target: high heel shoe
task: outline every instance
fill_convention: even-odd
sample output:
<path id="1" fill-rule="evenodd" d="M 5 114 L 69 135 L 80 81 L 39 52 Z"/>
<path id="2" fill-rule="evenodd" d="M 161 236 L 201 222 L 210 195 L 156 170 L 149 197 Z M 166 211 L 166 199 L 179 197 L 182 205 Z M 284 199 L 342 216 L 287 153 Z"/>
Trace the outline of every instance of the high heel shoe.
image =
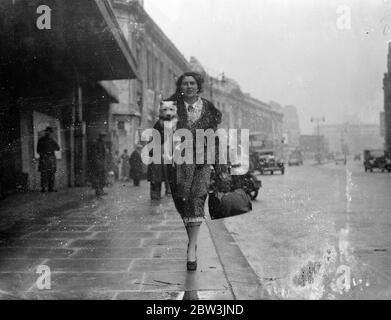
<path id="1" fill-rule="evenodd" d="M 195 261 L 187 261 L 187 270 L 190 271 L 195 271 L 197 268 L 197 256 Z M 197 251 L 197 244 L 195 247 L 195 251 Z M 188 248 L 187 251 L 188 253 Z"/>

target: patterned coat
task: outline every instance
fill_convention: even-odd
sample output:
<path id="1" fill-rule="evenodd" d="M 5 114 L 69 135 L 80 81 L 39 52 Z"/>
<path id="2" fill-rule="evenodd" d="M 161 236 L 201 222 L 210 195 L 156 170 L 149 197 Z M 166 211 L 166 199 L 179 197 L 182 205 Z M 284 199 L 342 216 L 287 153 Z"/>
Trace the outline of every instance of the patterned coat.
<path id="1" fill-rule="evenodd" d="M 171 190 L 174 202 L 177 209 L 185 223 L 198 222 L 202 221 L 204 217 L 204 207 L 208 192 L 210 181 L 210 164 L 195 164 L 194 160 L 193 164 L 185 164 L 169 166 L 168 173 Z M 196 135 L 196 130 L 201 129 L 205 130 L 210 129 L 217 130 L 217 126 L 221 123 L 221 112 L 208 100 L 202 98 L 203 108 L 200 118 L 191 125 L 187 118 L 187 113 L 183 99 L 177 99 L 178 117 L 177 129 L 182 129 L 186 128 L 192 132 L 194 144 L 193 156 L 195 157 L 196 153 L 195 147 Z M 215 156 L 218 158 L 218 154 Z"/>

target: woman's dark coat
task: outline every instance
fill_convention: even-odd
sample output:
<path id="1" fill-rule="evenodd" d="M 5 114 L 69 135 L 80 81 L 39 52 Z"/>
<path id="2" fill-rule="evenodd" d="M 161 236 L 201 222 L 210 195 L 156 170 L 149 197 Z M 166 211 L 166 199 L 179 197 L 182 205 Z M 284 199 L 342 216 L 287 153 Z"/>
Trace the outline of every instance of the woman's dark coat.
<path id="1" fill-rule="evenodd" d="M 208 192 L 210 181 L 210 164 L 195 164 L 194 160 L 192 164 L 186 164 L 169 166 L 168 173 L 172 195 L 176 208 L 185 221 L 193 222 L 191 219 L 204 218 L 204 207 Z M 203 105 L 203 109 L 200 117 L 197 121 L 190 125 L 187 118 L 187 113 L 183 99 L 177 99 L 178 118 L 177 129 L 182 129 L 186 128 L 192 132 L 194 144 L 193 156 L 195 157 L 196 153 L 195 147 L 196 135 L 196 129 L 208 130 L 207 129 L 217 130 L 217 126 L 221 123 L 221 113 L 209 100 L 202 99 Z M 214 165 L 217 171 L 221 170 L 220 165 Z M 218 149 L 216 146 L 216 153 L 215 158 L 218 159 Z M 206 148 L 205 153 L 206 156 Z"/>

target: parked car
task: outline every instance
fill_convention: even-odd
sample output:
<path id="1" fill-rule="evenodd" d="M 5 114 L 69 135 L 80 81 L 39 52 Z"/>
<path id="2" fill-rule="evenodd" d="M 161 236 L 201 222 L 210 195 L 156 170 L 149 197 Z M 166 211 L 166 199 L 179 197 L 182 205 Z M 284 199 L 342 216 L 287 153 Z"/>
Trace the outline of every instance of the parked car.
<path id="1" fill-rule="evenodd" d="M 275 158 L 274 151 L 270 150 L 264 150 L 258 152 L 258 156 L 257 171 L 258 169 L 261 174 L 266 174 L 264 173 L 269 172 L 272 176 L 276 170 L 277 171 L 281 172 L 281 174 L 285 174 L 285 169 L 284 162 L 281 160 Z"/>
<path id="2" fill-rule="evenodd" d="M 303 165 L 303 161 L 302 158 L 296 155 L 291 155 L 289 158 L 288 162 L 288 166 L 291 166 L 296 165 L 294 166 L 299 166 Z"/>
<path id="3" fill-rule="evenodd" d="M 257 198 L 259 190 L 262 186 L 262 182 L 255 175 L 252 171 L 243 172 L 243 174 L 233 174 L 232 169 L 240 167 L 240 165 L 228 165 L 229 173 L 234 175 L 230 175 L 229 184 L 223 186 L 218 184 L 221 183 L 216 175 L 214 168 L 211 165 L 211 179 L 210 190 L 211 192 L 217 189 L 226 189 L 226 191 L 233 191 L 240 188 L 244 190 L 248 195 L 253 202 Z M 226 180 L 225 183 L 229 183 Z"/>
<path id="4" fill-rule="evenodd" d="M 334 160 L 336 165 L 338 165 L 340 163 L 345 165 L 347 164 L 347 160 L 346 155 L 345 155 L 341 153 L 337 153 L 335 156 Z"/>
<path id="5" fill-rule="evenodd" d="M 391 173 L 391 161 L 389 157 L 387 157 L 384 150 L 364 150 L 364 168 L 367 173 L 368 169 L 372 173 L 374 168 L 378 169 L 382 171 L 383 172 L 386 170 Z"/>

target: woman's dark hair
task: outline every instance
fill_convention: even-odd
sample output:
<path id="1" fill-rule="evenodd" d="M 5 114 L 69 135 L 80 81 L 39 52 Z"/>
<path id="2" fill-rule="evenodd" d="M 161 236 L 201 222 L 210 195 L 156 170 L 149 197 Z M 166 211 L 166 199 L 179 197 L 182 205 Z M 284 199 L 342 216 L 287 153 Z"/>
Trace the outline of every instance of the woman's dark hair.
<path id="1" fill-rule="evenodd" d="M 186 72 L 180 76 L 176 82 L 176 94 L 180 94 L 181 86 L 183 79 L 190 76 L 194 78 L 197 83 L 198 88 L 198 92 L 202 92 L 204 80 L 201 74 L 200 74 L 196 72 Z"/>
<path id="2" fill-rule="evenodd" d="M 174 94 L 168 98 L 163 100 L 164 101 L 177 101 L 181 99 L 182 97 L 181 90 L 181 86 L 182 82 L 185 77 L 190 76 L 194 78 L 197 84 L 199 93 L 202 92 L 203 88 L 204 79 L 202 75 L 196 72 L 186 72 L 183 74 L 177 79 L 176 84 L 176 90 Z"/>

